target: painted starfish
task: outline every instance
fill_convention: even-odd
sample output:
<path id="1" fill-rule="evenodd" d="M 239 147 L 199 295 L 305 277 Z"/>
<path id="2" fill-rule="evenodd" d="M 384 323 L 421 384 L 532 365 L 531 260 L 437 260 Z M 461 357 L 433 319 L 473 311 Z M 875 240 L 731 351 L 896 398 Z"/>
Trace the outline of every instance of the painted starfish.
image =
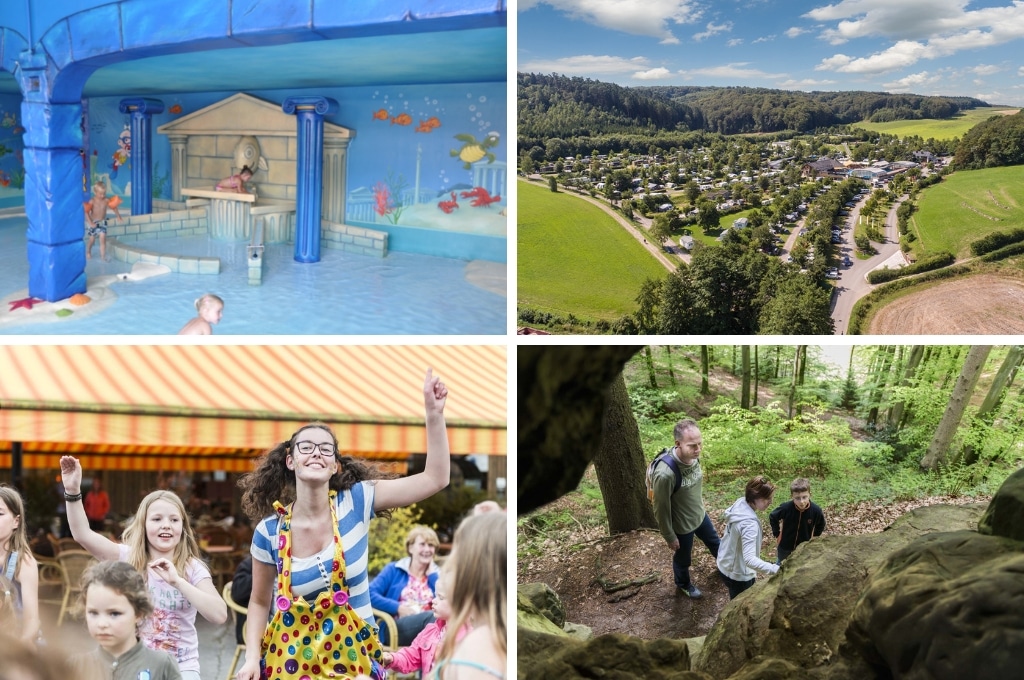
<path id="1" fill-rule="evenodd" d="M 43 302 L 44 301 L 30 296 L 29 297 L 19 300 L 9 302 L 10 307 L 9 311 L 13 311 L 19 308 L 23 308 L 31 310 L 33 308 L 34 304 Z"/>

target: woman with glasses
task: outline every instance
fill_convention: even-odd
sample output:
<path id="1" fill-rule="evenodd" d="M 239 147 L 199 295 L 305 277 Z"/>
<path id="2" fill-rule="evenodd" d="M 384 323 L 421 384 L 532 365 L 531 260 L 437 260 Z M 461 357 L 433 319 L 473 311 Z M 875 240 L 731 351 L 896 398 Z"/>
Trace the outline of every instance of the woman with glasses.
<path id="1" fill-rule="evenodd" d="M 286 679 L 308 676 L 356 677 L 359 673 L 383 678 L 380 646 L 373 623 L 367 568 L 369 520 L 375 515 L 425 499 L 449 485 L 450 455 L 443 411 L 448 391 L 442 382 L 428 369 L 423 389 L 426 415 L 427 453 L 424 472 L 399 479 L 384 479 L 371 467 L 339 453 L 335 434 L 323 424 L 308 424 L 262 457 L 255 471 L 241 478 L 243 510 L 254 520 L 260 520 L 253 538 L 253 588 L 249 605 L 245 663 L 237 675 L 239 680 Z M 265 629 L 252 623 L 270 620 Z"/>

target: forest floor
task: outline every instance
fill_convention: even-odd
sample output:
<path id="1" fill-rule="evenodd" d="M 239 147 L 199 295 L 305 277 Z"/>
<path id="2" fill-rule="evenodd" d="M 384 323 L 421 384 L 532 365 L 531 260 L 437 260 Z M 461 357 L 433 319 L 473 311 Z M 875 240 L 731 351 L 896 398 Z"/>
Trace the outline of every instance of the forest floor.
<path id="1" fill-rule="evenodd" d="M 903 334 L 928 334 L 951 335 L 980 334 L 1024 334 L 1024 284 L 1019 278 L 986 274 L 979 274 L 942 282 L 902 296 L 886 304 L 875 313 L 865 333 L 882 335 Z"/>
<path id="2" fill-rule="evenodd" d="M 691 600 L 674 587 L 671 566 L 671 551 L 657 530 L 643 530 L 609 537 L 605 525 L 586 526 L 580 522 L 578 531 L 558 534 L 549 538 L 539 537 L 543 553 L 539 555 L 519 555 L 517 581 L 521 583 L 543 582 L 557 592 L 565 608 L 567 621 L 589 626 L 596 635 L 614 632 L 630 634 L 644 639 L 696 637 L 706 635 L 728 601 L 728 592 L 718 576 L 714 560 L 699 540 L 695 542 L 691 571 L 694 583 L 703 591 L 703 598 Z M 931 497 L 903 502 L 864 502 L 841 508 L 825 508 L 828 533 L 842 535 L 878 533 L 907 511 L 926 505 L 989 502 L 987 497 Z M 545 507 L 545 512 L 564 513 L 581 518 L 590 512 L 577 494 L 570 494 Z M 774 561 L 775 553 L 771 534 L 766 525 L 762 555 Z M 520 534 L 543 531 L 530 525 L 520 525 Z M 723 528 L 715 510 L 708 508 L 720 534 Z M 594 476 L 592 467 L 587 474 Z"/>

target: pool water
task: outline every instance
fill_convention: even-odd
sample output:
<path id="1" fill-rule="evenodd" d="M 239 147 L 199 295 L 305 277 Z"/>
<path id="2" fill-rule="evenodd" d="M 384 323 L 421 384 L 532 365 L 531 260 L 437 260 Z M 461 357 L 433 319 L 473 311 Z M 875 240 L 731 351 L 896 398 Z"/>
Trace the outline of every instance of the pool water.
<path id="1" fill-rule="evenodd" d="M 321 262 L 310 264 L 296 263 L 291 245 L 266 246 L 262 285 L 249 285 L 245 243 L 220 243 L 204 237 L 132 244 L 156 252 L 220 257 L 221 273 L 217 276 L 170 273 L 140 280 L 117 281 L 109 287 L 118 297 L 108 309 L 86 317 L 69 316 L 57 322 L 0 326 L 0 335 L 176 334 L 196 313 L 193 301 L 209 291 L 225 299 L 224 319 L 213 329 L 216 335 L 279 335 L 448 334 L 477 335 L 506 333 L 506 298 L 465 281 L 466 261 L 391 251 L 385 258 L 375 258 L 323 248 Z M 24 215 L 0 216 L 0 298 L 28 288 L 26 237 L 27 220 Z M 85 269 L 88 278 L 130 272 L 130 264 L 99 260 L 97 242 Z"/>

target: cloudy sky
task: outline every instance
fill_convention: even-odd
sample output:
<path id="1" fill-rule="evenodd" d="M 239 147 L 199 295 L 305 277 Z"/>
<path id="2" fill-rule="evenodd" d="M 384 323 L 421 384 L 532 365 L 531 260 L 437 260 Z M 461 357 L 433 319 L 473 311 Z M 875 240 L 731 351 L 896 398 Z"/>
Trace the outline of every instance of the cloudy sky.
<path id="1" fill-rule="evenodd" d="M 518 71 L 584 76 L 628 86 L 679 84 L 764 87 L 805 90 L 862 90 L 974 96 L 993 104 L 1024 105 L 1024 0 L 839 0 L 830 4 L 805 0 L 518 0 Z"/>

